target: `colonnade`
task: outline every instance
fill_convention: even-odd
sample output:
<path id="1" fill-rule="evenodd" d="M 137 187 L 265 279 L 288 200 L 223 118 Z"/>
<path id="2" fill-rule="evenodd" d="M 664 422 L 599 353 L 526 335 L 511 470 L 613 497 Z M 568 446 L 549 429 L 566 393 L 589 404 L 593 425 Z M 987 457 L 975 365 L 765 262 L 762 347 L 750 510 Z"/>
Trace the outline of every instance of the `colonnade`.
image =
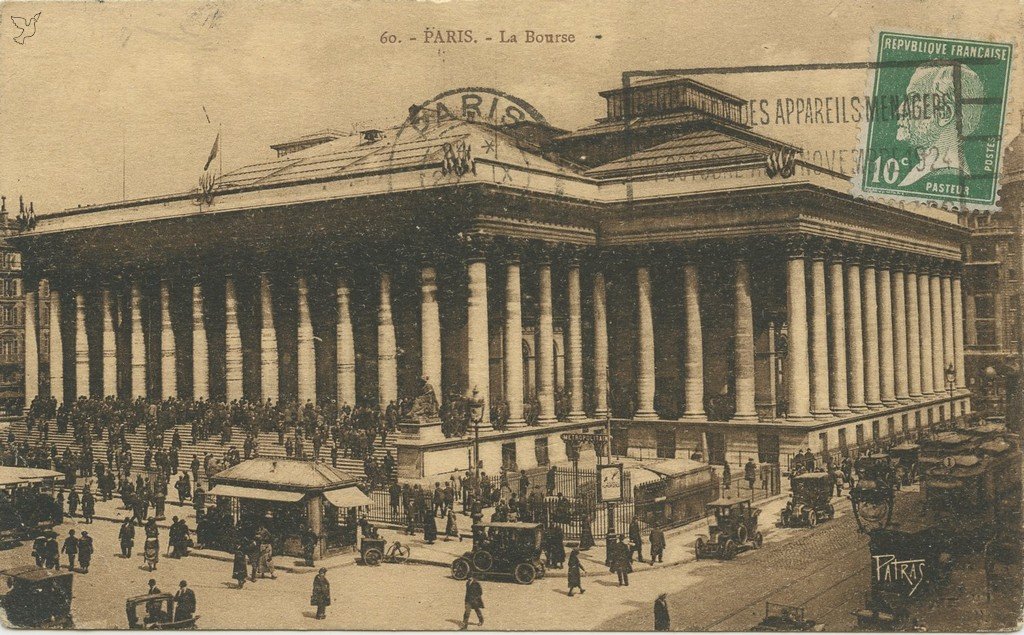
<path id="1" fill-rule="evenodd" d="M 779 263 L 785 268 L 787 347 L 784 369 L 788 420 L 796 422 L 831 418 L 931 398 L 946 391 L 945 368 L 955 367 L 955 388 L 965 389 L 960 263 L 834 242 L 810 241 L 797 237 L 786 242 Z M 490 376 L 488 293 L 503 294 L 503 397 L 509 406 L 509 428 L 525 426 L 522 339 L 522 267 L 519 253 L 508 251 L 499 259 L 480 248 L 466 257 L 466 388 L 484 403 L 484 424 L 489 418 Z M 705 421 L 704 398 L 703 327 L 700 319 L 702 270 L 721 263 L 680 246 L 690 257 L 684 261 L 678 288 L 683 308 L 682 421 Z M 734 303 L 733 391 L 736 422 L 755 421 L 755 337 L 751 266 L 741 249 L 731 262 Z M 636 419 L 656 419 L 655 319 L 653 315 L 650 262 L 638 258 L 633 274 L 636 288 L 635 413 Z M 566 260 L 565 361 L 570 421 L 585 421 L 581 252 L 572 250 Z M 552 268 L 550 250 L 540 250 L 535 262 L 537 297 L 537 422 L 555 422 Z M 605 272 L 595 266 L 587 281 L 593 315 L 590 416 L 603 417 L 609 412 L 609 335 Z M 437 268 L 427 261 L 419 267 L 421 374 L 441 386 L 442 352 Z M 392 308 L 392 276 L 387 271 L 378 277 L 377 340 L 377 386 L 381 406 L 398 399 L 397 343 Z M 356 403 L 356 346 L 352 325 L 350 280 L 339 274 L 335 287 L 337 310 L 336 382 L 338 403 Z M 280 374 L 273 290 L 266 273 L 259 274 L 259 397 L 277 400 Z M 297 398 L 300 403 L 317 400 L 316 356 L 307 279 L 297 276 Z M 224 277 L 226 400 L 243 398 L 243 353 L 234 276 Z M 128 363 L 130 397 L 156 397 L 147 393 L 140 280 L 130 280 L 127 290 Z M 210 398 L 210 368 L 203 285 L 195 281 L 191 288 L 192 394 L 197 398 Z M 160 396 L 178 395 L 170 284 L 162 279 L 159 289 Z M 102 355 L 99 394 L 116 395 L 118 342 L 114 329 L 114 289 L 99 289 Z M 84 288 L 73 290 L 75 327 L 74 394 L 88 395 L 90 374 Z M 29 402 L 39 392 L 36 292 L 26 292 L 26 395 Z M 50 391 L 59 401 L 64 395 L 62 329 L 49 328 Z M 63 291 L 51 286 L 49 306 L 51 325 L 60 325 Z M 499 266 L 505 282 L 503 289 L 488 289 L 488 270 Z"/>

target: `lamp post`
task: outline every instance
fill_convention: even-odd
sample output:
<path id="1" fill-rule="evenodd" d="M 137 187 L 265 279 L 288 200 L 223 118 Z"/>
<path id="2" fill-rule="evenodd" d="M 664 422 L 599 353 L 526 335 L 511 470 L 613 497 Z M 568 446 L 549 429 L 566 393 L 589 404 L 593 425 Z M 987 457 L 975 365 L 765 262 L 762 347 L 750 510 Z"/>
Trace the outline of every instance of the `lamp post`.
<path id="1" fill-rule="evenodd" d="M 956 378 L 956 371 L 954 366 L 951 362 L 946 368 L 944 372 L 944 376 L 950 399 L 950 420 L 953 428 L 956 428 L 956 421 L 954 411 L 953 397 L 954 393 Z"/>
<path id="2" fill-rule="evenodd" d="M 479 483 L 480 473 L 479 434 L 480 425 L 483 421 L 484 407 L 484 401 L 478 397 L 478 391 L 475 386 L 472 392 L 472 397 L 469 402 L 470 410 L 470 417 L 474 430 L 474 443 L 473 447 L 474 455 L 474 472 L 477 483 Z"/>

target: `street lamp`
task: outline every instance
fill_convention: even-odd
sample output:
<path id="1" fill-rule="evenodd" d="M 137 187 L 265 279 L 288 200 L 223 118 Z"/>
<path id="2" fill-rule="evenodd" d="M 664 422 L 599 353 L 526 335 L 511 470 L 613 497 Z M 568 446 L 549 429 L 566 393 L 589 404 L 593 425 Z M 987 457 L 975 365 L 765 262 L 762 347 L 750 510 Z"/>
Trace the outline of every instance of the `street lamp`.
<path id="1" fill-rule="evenodd" d="M 480 468 L 479 443 L 479 433 L 480 425 L 483 421 L 485 403 L 483 399 L 478 398 L 478 389 L 474 386 L 472 393 L 472 397 L 469 401 L 470 413 L 470 417 L 474 430 L 474 473 L 479 484 Z"/>
<path id="2" fill-rule="evenodd" d="M 944 374 L 946 385 L 949 393 L 950 401 L 950 418 L 953 423 L 953 427 L 956 427 L 954 413 L 954 408 L 953 397 L 956 379 L 956 371 L 954 366 L 951 362 L 945 369 Z"/>

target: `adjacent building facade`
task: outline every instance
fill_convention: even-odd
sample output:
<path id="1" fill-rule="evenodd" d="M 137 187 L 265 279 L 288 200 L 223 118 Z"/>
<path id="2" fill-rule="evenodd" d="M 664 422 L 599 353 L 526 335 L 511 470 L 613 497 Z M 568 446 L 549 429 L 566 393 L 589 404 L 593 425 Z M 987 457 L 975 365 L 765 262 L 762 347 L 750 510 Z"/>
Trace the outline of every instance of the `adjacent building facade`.
<path id="1" fill-rule="evenodd" d="M 1021 254 L 1021 224 L 1024 220 L 1024 134 L 1019 134 L 1007 147 L 1003 163 L 1000 196 L 1002 210 L 998 213 L 965 216 L 963 222 L 971 232 L 965 255 L 965 350 L 969 385 L 978 403 L 998 412 L 1005 402 L 1005 377 L 1008 365 L 1015 359 L 1019 360 L 1021 295 L 1024 284 Z"/>
<path id="2" fill-rule="evenodd" d="M 555 129 L 525 102 L 494 91 L 451 91 L 417 108 L 398 128 L 355 135 L 325 134 L 275 146 L 279 156 L 226 174 L 192 192 L 68 210 L 40 217 L 37 228 L 19 237 L 26 277 L 25 383 L 28 398 L 43 389 L 64 400 L 81 395 L 161 398 L 169 396 L 387 404 L 417 391 L 424 376 L 443 394 L 475 395 L 484 405 L 477 428 L 464 438 L 447 438 L 424 426 L 408 426 L 398 440 L 400 473 L 413 477 L 464 468 L 477 434 L 484 468 L 529 467 L 566 458 L 560 433 L 616 422 L 618 449 L 636 456 L 670 456 L 702 446 L 714 462 L 741 451 L 771 462 L 799 448 L 856 446 L 970 411 L 965 359 L 962 246 L 968 234 L 951 213 L 923 215 L 850 196 L 847 177 L 798 160 L 798 147 L 757 134 L 741 122 L 742 99 L 689 79 L 677 79 L 606 91 L 607 117 L 579 131 Z M 41 354 L 39 293 L 49 288 L 48 356 Z M 492 426 L 488 405 L 507 402 L 508 426 Z M 48 357 L 48 379 L 39 375 Z"/>
<path id="3" fill-rule="evenodd" d="M 14 233 L 14 221 L 8 216 L 6 196 L 0 204 L 0 409 L 6 412 L 14 412 L 19 411 L 24 401 L 24 315 L 22 291 L 21 256 L 7 239 Z"/>

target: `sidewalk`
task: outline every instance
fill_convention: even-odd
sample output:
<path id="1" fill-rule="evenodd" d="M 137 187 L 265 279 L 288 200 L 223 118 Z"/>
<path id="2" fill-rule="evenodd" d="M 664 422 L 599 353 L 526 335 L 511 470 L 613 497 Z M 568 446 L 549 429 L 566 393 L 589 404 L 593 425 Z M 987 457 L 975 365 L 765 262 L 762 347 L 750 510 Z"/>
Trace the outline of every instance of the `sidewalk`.
<path id="1" fill-rule="evenodd" d="M 445 543 L 443 532 L 439 532 L 438 540 L 432 545 L 425 544 L 421 530 L 411 537 L 401 530 L 381 526 L 378 534 L 389 543 L 396 540 L 410 547 L 411 551 L 409 562 L 448 568 L 455 559 L 472 549 L 472 541 L 466 527 L 461 527 L 462 541 L 451 539 Z M 688 563 L 695 559 L 693 544 L 699 534 L 706 533 L 709 521 L 705 518 L 664 532 L 667 544 L 663 562 L 655 565 L 634 562 L 634 573 Z M 775 523 L 788 498 L 788 492 L 756 502 L 754 506 L 761 509 L 759 527 L 766 538 L 775 530 Z M 596 546 L 580 553 L 584 576 L 612 575 L 604 564 L 605 546 L 603 539 Z M 567 577 L 567 569 L 546 569 L 546 575 L 552 577 Z M 649 557 L 649 543 L 645 542 L 643 549 L 645 560 Z M 438 530 L 443 530 L 440 518 Z"/>

